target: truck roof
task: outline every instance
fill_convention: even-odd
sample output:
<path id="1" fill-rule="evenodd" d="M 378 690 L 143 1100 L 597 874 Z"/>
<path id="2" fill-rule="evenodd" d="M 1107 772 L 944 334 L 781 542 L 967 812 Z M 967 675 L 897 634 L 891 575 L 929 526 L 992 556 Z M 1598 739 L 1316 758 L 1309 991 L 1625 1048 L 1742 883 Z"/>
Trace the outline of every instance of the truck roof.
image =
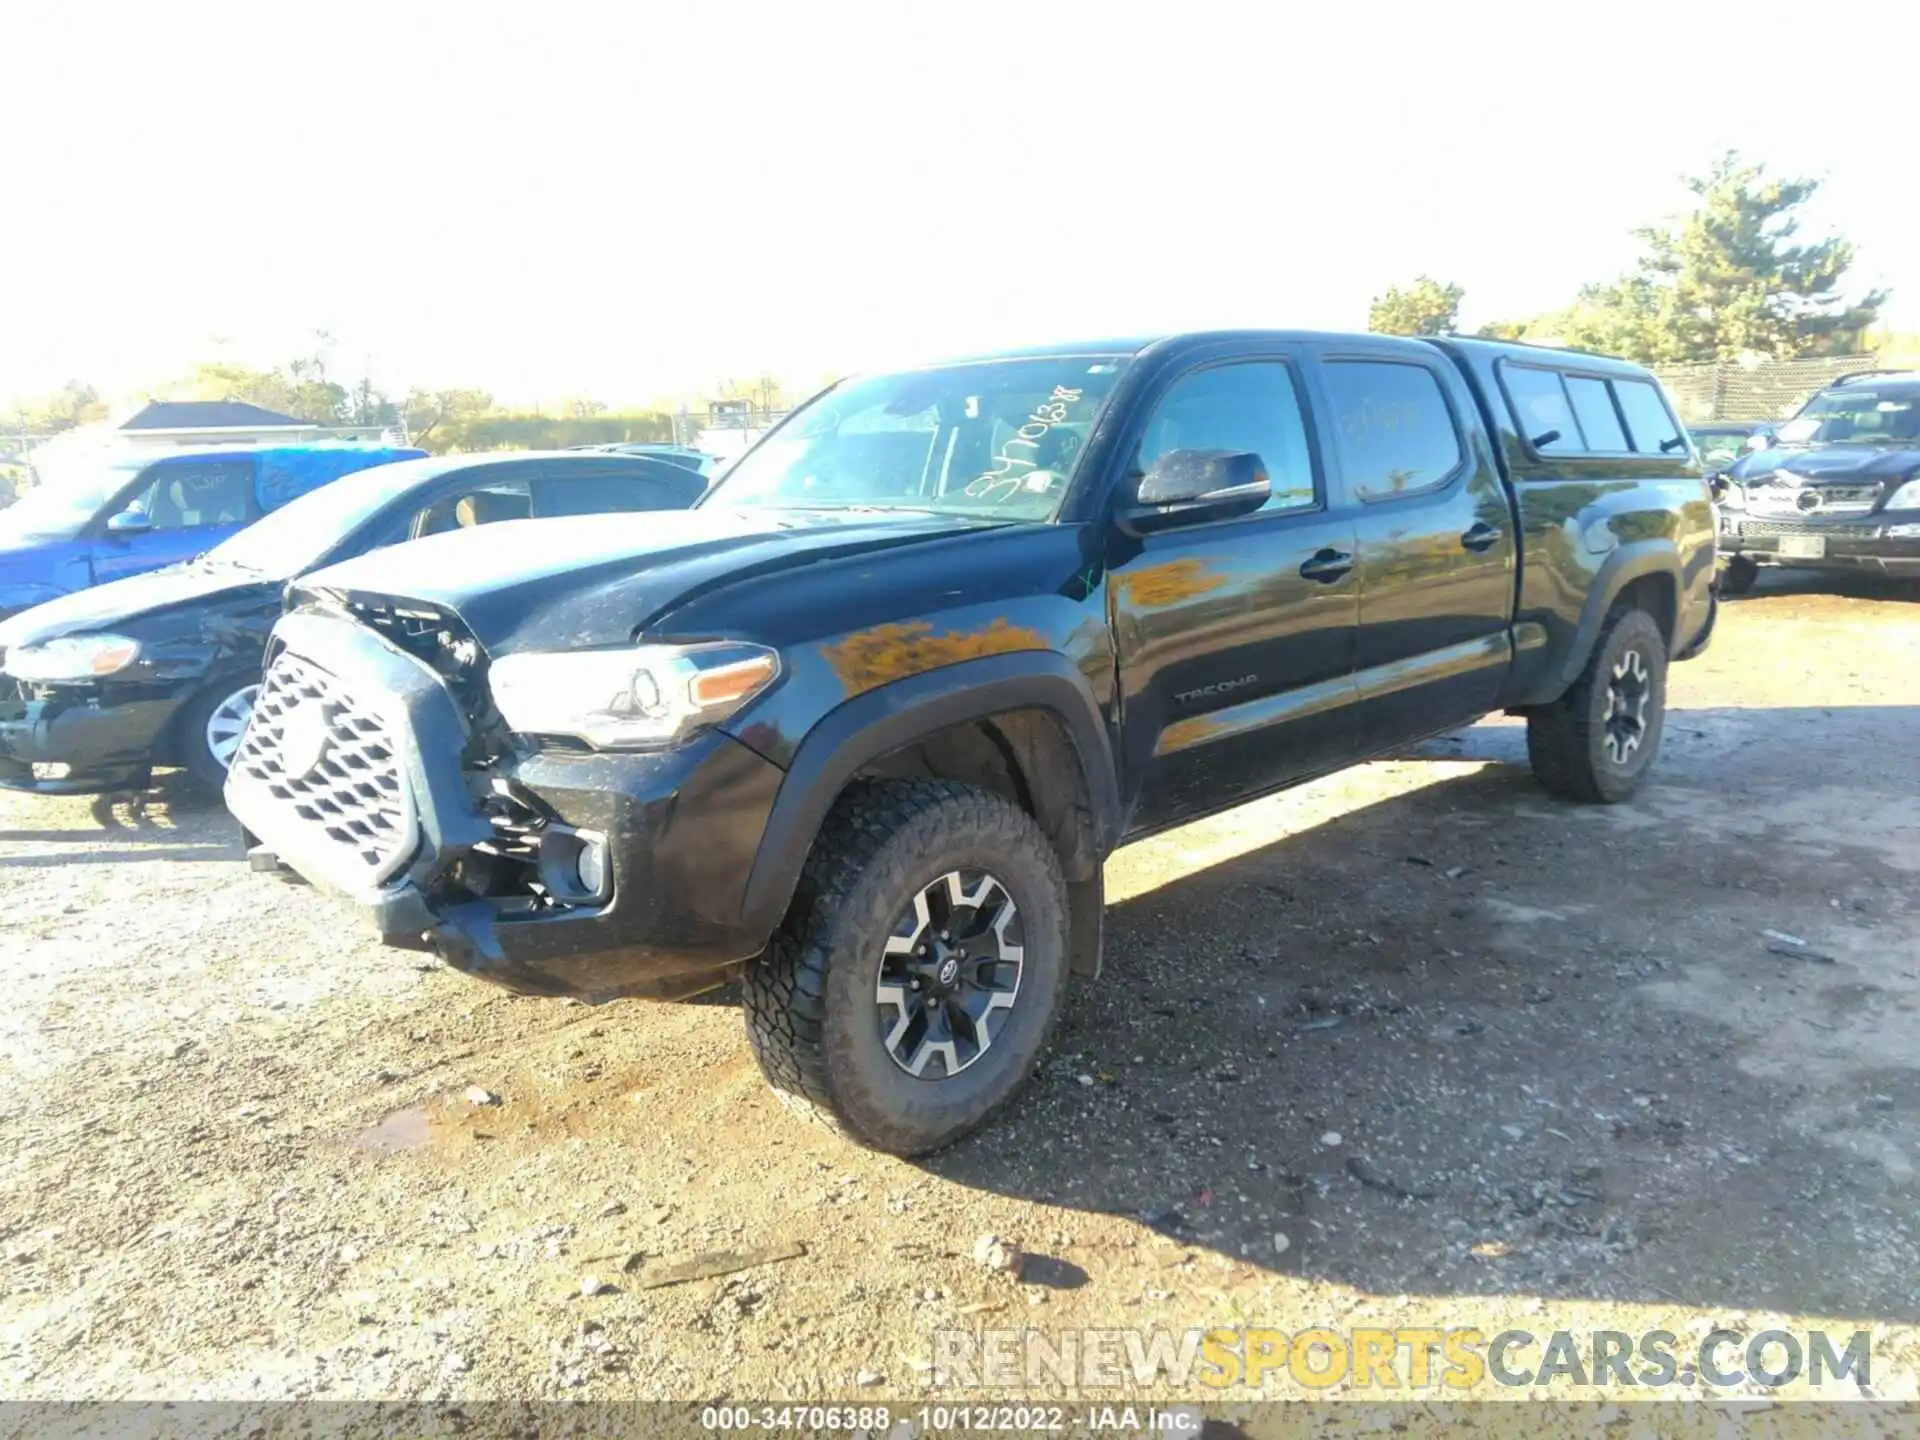
<path id="1" fill-rule="evenodd" d="M 1543 363 L 1600 374 L 1619 374 L 1639 377 L 1651 373 L 1641 364 L 1600 353 L 1567 348 L 1536 345 L 1521 341 L 1497 340 L 1451 334 L 1435 338 L 1434 342 L 1439 348 L 1457 353 L 1464 357 L 1482 358 L 1489 361 L 1506 358 L 1524 362 Z"/>
<path id="2" fill-rule="evenodd" d="M 1490 360 L 1504 357 L 1589 370 L 1598 373 L 1646 374 L 1644 366 L 1593 352 L 1452 334 L 1435 337 L 1407 337 L 1358 332 L 1279 329 L 1224 329 L 1168 332 L 1151 335 L 1031 345 L 953 356 L 928 362 L 924 369 L 939 365 L 981 363 L 1003 360 L 1072 356 L 1130 356 L 1165 347 L 1196 345 L 1209 342 L 1260 340 L 1293 342 L 1357 340 L 1402 342 L 1411 345 L 1428 345 Z"/>

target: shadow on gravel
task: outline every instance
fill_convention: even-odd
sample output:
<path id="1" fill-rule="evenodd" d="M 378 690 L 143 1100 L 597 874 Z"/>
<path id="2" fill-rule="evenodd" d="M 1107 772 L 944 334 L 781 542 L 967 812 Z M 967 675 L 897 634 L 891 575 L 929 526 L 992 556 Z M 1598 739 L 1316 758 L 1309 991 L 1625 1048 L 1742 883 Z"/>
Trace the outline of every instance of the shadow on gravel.
<path id="1" fill-rule="evenodd" d="M 171 843 L 172 832 L 156 831 L 156 843 L 139 848 L 96 849 L 85 851 L 0 857 L 0 867 L 19 869 L 52 868 L 76 864 L 140 863 L 157 860 L 176 862 L 199 862 L 216 861 L 232 863 L 245 857 L 236 844 L 215 842 L 199 843 Z M 0 833 L 0 839 L 22 838 Z"/>
<path id="2" fill-rule="evenodd" d="M 124 863 L 153 860 L 234 862 L 244 860 L 237 823 L 227 814 L 221 795 L 182 772 L 161 772 L 152 788 L 139 792 L 118 792 L 85 797 L 95 828 L 0 829 L 0 842 L 99 847 L 104 842 L 120 842 L 125 848 L 70 849 L 53 854 L 0 856 L 0 866 L 19 868 L 48 868 L 67 864 Z"/>
<path id="3" fill-rule="evenodd" d="M 1920 603 L 1920 578 L 1897 577 L 1866 572 L 1820 571 L 1763 567 L 1753 589 L 1743 596 L 1722 596 L 1726 604 L 1739 605 L 1771 597 L 1828 595 L 1841 598 L 1910 603 Z"/>
<path id="4" fill-rule="evenodd" d="M 1389 1294 L 1522 1294 L 1820 1313 L 1896 1321 L 1920 1319 L 1910 1271 L 1920 1230 L 1897 1156 L 1912 1151 L 1905 1118 L 1920 1105 L 1920 1077 L 1910 1067 L 1842 1080 L 1819 1094 L 1794 1073 L 1763 1078 L 1744 1065 L 1752 1035 L 1721 1023 L 1725 1009 L 1656 1004 L 1647 989 L 1712 965 L 1743 991 L 1799 990 L 1817 967 L 1769 953 L 1758 935 L 1780 913 L 1821 914 L 1848 892 L 1862 913 L 1903 913 L 1910 878 L 1845 845 L 1824 864 L 1768 843 L 1761 825 L 1719 836 L 1659 820 L 1659 794 L 1613 813 L 1555 804 L 1537 790 L 1523 767 L 1489 763 L 1162 884 L 1111 908 L 1105 974 L 1072 990 L 1050 1054 L 1026 1095 L 984 1131 L 925 1164 L 955 1182 L 1064 1207 L 1135 1216 L 1172 1237 L 1267 1269 Z M 1741 753 L 1785 787 L 1811 711 L 1771 712 Z M 1877 706 L 1822 719 L 1835 743 L 1910 733 L 1912 710 Z M 1837 1007 L 1815 1024 L 1843 1047 L 1850 1017 Z M 1911 1007 L 1911 999 L 1876 990 L 1869 1005 Z M 1818 1138 L 1830 1126 L 1859 1138 L 1849 1148 Z M 1839 1002 L 1811 987 L 1804 1007 Z"/>

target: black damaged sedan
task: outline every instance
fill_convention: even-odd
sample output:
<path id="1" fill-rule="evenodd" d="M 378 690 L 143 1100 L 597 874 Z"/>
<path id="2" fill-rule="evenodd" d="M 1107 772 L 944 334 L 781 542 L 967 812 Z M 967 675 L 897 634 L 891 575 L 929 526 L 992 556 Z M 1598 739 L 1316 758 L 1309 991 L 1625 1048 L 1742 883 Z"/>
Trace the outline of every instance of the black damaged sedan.
<path id="1" fill-rule="evenodd" d="M 142 789 L 156 766 L 182 766 L 203 782 L 218 786 L 250 716 L 267 635 L 280 613 L 286 584 L 309 570 L 422 536 L 513 519 L 686 508 L 705 491 L 705 479 L 684 467 L 647 456 L 522 452 L 410 460 L 369 469 L 297 499 L 191 562 L 71 594 L 0 622 L 0 787 L 55 795 Z"/>
<path id="2" fill-rule="evenodd" d="M 1813 397 L 1795 417 L 1769 436 L 1765 447 L 1744 456 L 1725 473 L 1720 501 L 1721 589 L 1739 595 L 1752 587 L 1762 566 L 1876 573 L 1920 579 L 1920 372 L 1866 372 L 1840 380 Z"/>

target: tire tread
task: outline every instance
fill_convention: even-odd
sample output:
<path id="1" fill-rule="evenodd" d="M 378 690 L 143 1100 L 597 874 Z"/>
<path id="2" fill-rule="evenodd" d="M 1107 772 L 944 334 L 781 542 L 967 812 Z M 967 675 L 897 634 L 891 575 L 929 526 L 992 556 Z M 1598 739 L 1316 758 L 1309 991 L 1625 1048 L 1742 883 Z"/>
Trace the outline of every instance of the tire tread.
<path id="1" fill-rule="evenodd" d="M 1587 804 L 1616 803 L 1633 793 L 1652 764 L 1650 759 L 1628 787 L 1608 786 L 1598 765 L 1599 743 L 1593 718 L 1595 687 L 1604 682 L 1605 659 L 1616 630 L 1632 616 L 1642 616 L 1654 630 L 1653 640 L 1662 641 L 1652 617 L 1635 605 L 1623 602 L 1610 609 L 1581 675 L 1557 701 L 1527 712 L 1527 744 L 1530 767 L 1541 786 L 1556 796 Z M 1664 676 L 1665 648 L 1661 641 L 1657 661 Z"/>
<path id="2" fill-rule="evenodd" d="M 1057 860 L 1032 817 L 995 793 L 950 779 L 855 781 L 831 810 L 805 864 L 787 920 L 743 978 L 743 1008 L 750 1044 L 768 1082 L 786 1108 L 806 1120 L 829 1127 L 855 1142 L 902 1154 L 920 1153 L 951 1141 L 986 1118 L 984 1112 L 930 1147 L 905 1128 L 890 1132 L 854 1118 L 845 1095 L 836 1092 L 828 1038 L 828 975 L 838 940 L 836 923 L 856 885 L 898 869 L 900 884 L 912 883 L 907 868 L 912 859 L 896 843 L 904 836 L 950 827 L 1004 839 L 1012 848 L 1038 846 L 1052 867 L 1049 883 L 1063 886 Z M 1063 952 L 1056 979 L 1064 982 L 1066 967 Z"/>

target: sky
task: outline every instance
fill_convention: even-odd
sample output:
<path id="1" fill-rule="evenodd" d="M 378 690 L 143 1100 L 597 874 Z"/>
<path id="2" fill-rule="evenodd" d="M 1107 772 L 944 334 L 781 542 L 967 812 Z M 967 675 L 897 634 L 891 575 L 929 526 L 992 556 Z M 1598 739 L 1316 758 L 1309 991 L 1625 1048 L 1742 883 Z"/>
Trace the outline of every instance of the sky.
<path id="1" fill-rule="evenodd" d="M 1907 73 L 1889 60 L 1920 43 L 1920 7 L 1853 1 L 1815 21 L 1803 3 L 1430 4 L 940 0 L 786 3 L 200 3 L 7 0 L 0 8 L 0 400 L 84 378 L 111 394 L 157 393 L 203 358 L 269 365 L 305 351 L 326 331 L 336 378 L 368 373 L 381 388 L 477 386 L 517 405 L 584 397 L 631 404 L 768 369 L 793 381 L 990 346 L 1221 325 L 1364 329 L 1370 296 L 1423 272 L 1464 285 L 1463 323 L 1543 313 L 1632 262 L 1632 229 L 1685 208 L 1680 179 L 1731 146 L 1783 173 L 1826 177 L 1812 220 L 1856 242 L 1858 279 L 1892 286 L 1891 328 L 1920 330 L 1920 189 Z"/>

